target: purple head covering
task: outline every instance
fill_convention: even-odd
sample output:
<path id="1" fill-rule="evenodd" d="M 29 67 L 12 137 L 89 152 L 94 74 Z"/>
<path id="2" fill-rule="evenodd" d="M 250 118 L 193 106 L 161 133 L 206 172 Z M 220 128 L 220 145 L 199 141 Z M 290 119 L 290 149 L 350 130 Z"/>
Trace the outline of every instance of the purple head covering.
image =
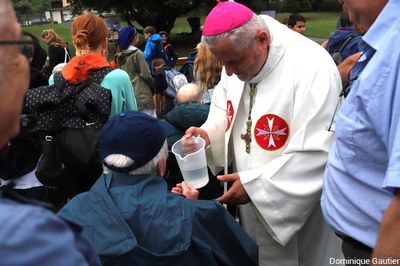
<path id="1" fill-rule="evenodd" d="M 117 43 L 120 48 L 120 49 L 124 50 L 128 48 L 133 39 L 137 34 L 137 29 L 136 31 L 135 27 L 129 25 L 121 29 L 118 35 L 118 38 Z"/>

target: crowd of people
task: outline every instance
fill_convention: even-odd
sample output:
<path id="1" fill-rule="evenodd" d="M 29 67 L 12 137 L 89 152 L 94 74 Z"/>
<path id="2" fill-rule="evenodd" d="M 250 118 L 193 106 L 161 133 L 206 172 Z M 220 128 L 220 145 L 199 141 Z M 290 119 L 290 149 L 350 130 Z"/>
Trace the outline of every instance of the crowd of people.
<path id="1" fill-rule="evenodd" d="M 166 72 L 176 67 L 177 53 L 165 30 L 157 32 L 153 25 L 143 29 L 146 44 L 143 52 L 138 48 L 139 32 L 130 24 L 119 31 L 114 61 L 108 62 L 108 31 L 106 21 L 90 11 L 75 18 L 71 26 L 72 42 L 76 51 L 75 57 L 70 54 L 67 43 L 52 29 L 43 30 L 41 37 L 48 46 L 49 61 L 45 63 L 46 53 L 35 36 L 21 31 L 10 0 L 0 1 L 0 133 L 0 265 L 258 265 L 295 266 L 348 265 L 400 265 L 399 224 L 400 205 L 398 152 L 399 106 L 398 97 L 400 52 L 396 47 L 400 32 L 399 2 L 395 0 L 338 0 L 343 8 L 336 30 L 322 45 L 304 37 L 306 19 L 297 13 L 282 23 L 269 16 L 256 14 L 245 5 L 232 1 L 218 2 L 204 20 L 201 40 L 193 54 L 193 67 L 189 83 L 178 88 L 175 97 L 166 94 L 169 84 Z M 95 154 L 101 167 L 100 172 L 90 176 L 83 166 L 74 172 L 65 164 L 69 177 L 60 187 L 44 186 L 37 175 L 38 166 L 46 156 L 41 140 L 49 141 L 49 133 L 40 127 L 47 123 L 76 130 L 86 128 L 97 130 Z M 175 141 L 181 140 L 185 149 L 190 149 L 192 136 L 200 136 L 205 140 L 210 181 L 206 188 L 196 189 L 182 179 L 176 161 L 171 160 L 170 149 Z M 77 118 L 89 115 L 81 112 L 98 108 L 95 93 L 102 90 L 109 103 L 104 110 L 104 122 L 81 123 Z M 69 105 L 53 100 L 67 94 L 66 89 L 76 89 L 77 94 L 68 99 Z M 85 93 L 86 103 L 81 100 L 82 84 L 89 84 L 97 89 Z M 46 95 L 36 93 L 49 88 L 57 88 L 57 92 Z M 333 53 L 340 53 L 341 61 L 335 64 Z M 50 104 L 56 111 L 57 117 L 51 117 Z"/>

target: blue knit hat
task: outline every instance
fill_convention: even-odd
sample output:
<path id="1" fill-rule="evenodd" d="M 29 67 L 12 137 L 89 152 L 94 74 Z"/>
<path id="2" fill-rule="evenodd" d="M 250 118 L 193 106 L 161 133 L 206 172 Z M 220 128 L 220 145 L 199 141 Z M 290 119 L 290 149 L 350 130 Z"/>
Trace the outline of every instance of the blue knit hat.
<path id="1" fill-rule="evenodd" d="M 124 50 L 128 48 L 133 39 L 137 34 L 137 29 L 136 31 L 135 27 L 129 25 L 123 28 L 119 31 L 117 43 L 120 48 L 120 49 Z"/>
<path id="2" fill-rule="evenodd" d="M 107 167 L 118 172 L 128 172 L 143 166 L 155 157 L 161 149 L 165 141 L 168 134 L 174 130 L 174 127 L 166 121 L 160 120 L 138 111 L 126 111 L 112 117 L 101 129 L 99 140 L 99 148 L 100 158 Z M 104 159 L 108 156 L 114 154 L 122 154 L 134 160 L 134 162 L 130 167 L 119 169 L 104 163 Z"/>

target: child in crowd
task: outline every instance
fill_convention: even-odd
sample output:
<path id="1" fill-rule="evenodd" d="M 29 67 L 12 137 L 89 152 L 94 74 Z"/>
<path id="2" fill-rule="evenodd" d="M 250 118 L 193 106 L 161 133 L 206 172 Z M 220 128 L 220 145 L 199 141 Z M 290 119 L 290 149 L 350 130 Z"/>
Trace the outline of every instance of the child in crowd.
<path id="1" fill-rule="evenodd" d="M 170 111 L 174 108 L 174 98 L 170 97 L 163 92 L 168 88 L 168 84 L 166 76 L 166 70 L 170 70 L 171 68 L 170 66 L 166 65 L 165 61 L 161 58 L 157 58 L 152 61 L 152 65 L 154 72 L 154 76 L 153 76 L 155 87 L 155 101 L 157 116 L 158 118 L 162 118 Z"/>

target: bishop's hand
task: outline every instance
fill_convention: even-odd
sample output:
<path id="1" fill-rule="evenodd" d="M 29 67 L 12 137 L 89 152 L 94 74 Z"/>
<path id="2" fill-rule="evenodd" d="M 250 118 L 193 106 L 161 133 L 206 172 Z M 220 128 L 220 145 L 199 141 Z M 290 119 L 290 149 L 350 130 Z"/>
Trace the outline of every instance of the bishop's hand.
<path id="1" fill-rule="evenodd" d="M 218 201 L 231 205 L 236 205 L 245 204 L 249 202 L 250 202 L 250 198 L 247 193 L 242 184 L 238 173 L 232 173 L 234 174 L 222 175 L 217 176 L 217 180 L 224 182 L 233 182 L 232 185 L 226 193 L 224 193 L 221 197 L 217 198 Z"/>

